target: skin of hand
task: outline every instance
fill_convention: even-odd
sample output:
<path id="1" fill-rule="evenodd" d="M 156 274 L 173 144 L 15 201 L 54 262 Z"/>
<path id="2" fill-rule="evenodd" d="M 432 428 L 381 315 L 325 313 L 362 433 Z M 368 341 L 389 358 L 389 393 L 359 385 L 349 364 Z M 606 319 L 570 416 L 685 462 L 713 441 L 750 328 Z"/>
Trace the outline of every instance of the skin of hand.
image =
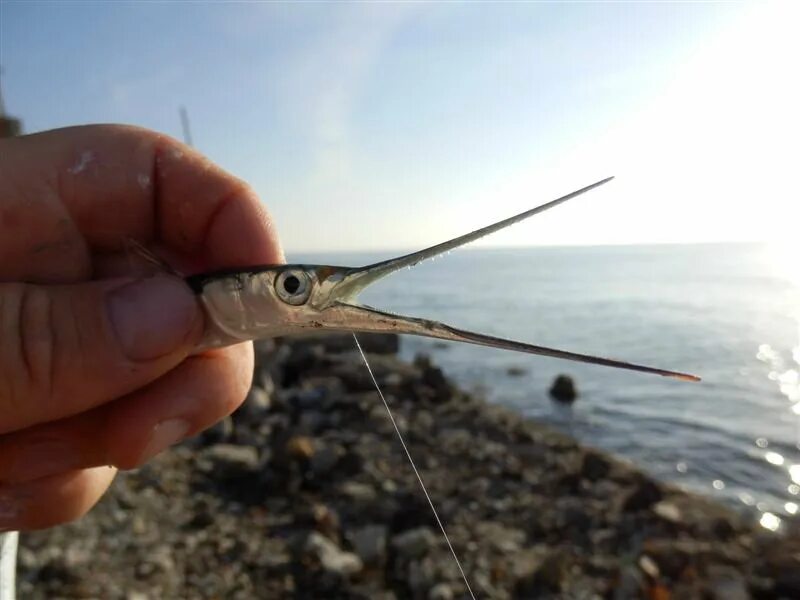
<path id="1" fill-rule="evenodd" d="M 137 241 L 184 274 L 246 265 L 283 263 L 283 256 L 267 212 L 251 189 L 188 147 L 164 135 L 128 126 L 99 125 L 69 128 L 0 141 L 0 531 L 45 528 L 81 517 L 101 498 L 119 469 L 135 468 L 173 444 L 219 421 L 242 403 L 252 380 L 253 352 L 251 343 L 193 354 L 204 329 L 204 316 L 197 299 L 179 277 L 145 270 L 141 261 L 131 259 L 131 240 Z"/>

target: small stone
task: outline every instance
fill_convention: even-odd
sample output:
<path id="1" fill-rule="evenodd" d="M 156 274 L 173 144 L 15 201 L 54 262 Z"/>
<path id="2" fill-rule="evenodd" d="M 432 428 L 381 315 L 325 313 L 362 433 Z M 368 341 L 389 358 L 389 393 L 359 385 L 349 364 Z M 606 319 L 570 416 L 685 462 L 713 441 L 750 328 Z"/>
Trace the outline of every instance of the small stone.
<path id="1" fill-rule="evenodd" d="M 497 550 L 511 555 L 516 554 L 524 544 L 526 537 L 525 530 L 507 527 L 499 523 L 491 521 L 477 522 L 473 526 L 474 535 L 479 539 L 485 540 L 488 545 Z"/>
<path id="2" fill-rule="evenodd" d="M 403 532 L 392 539 L 392 546 L 400 556 L 406 559 L 420 558 L 426 554 L 435 544 L 436 538 L 431 529 L 424 527 L 420 527 Z"/>
<path id="3" fill-rule="evenodd" d="M 573 379 L 567 375 L 558 375 L 554 381 L 549 391 L 552 398 L 559 402 L 566 403 L 572 403 L 577 397 L 577 391 L 575 387 Z"/>
<path id="4" fill-rule="evenodd" d="M 386 561 L 387 554 L 386 547 L 387 543 L 388 529 L 386 526 L 378 524 L 372 524 L 354 530 L 348 533 L 348 538 L 355 552 L 367 566 L 382 566 Z"/>
<path id="5" fill-rule="evenodd" d="M 675 524 L 682 522 L 682 517 L 680 509 L 676 505 L 664 500 L 653 505 L 652 510 L 655 515 L 666 521 Z"/>
<path id="6" fill-rule="evenodd" d="M 231 444 L 217 444 L 210 447 L 204 451 L 203 457 L 211 460 L 213 467 L 215 471 L 256 471 L 259 467 L 259 454 L 258 449 L 252 446 L 247 446 Z"/>
<path id="7" fill-rule="evenodd" d="M 321 534 L 313 531 L 308 537 L 304 545 L 304 552 L 307 556 L 315 558 L 324 570 L 346 577 L 360 572 L 363 568 L 363 564 L 360 558 L 354 553 L 343 551 L 333 542 Z"/>
<path id="8" fill-rule="evenodd" d="M 454 594 L 451 588 L 448 584 L 444 583 L 439 583 L 431 588 L 428 594 L 428 600 L 451 600 L 454 598 Z"/>
<path id="9" fill-rule="evenodd" d="M 345 481 L 339 488 L 339 492 L 344 496 L 359 504 L 365 504 L 374 501 L 377 497 L 377 492 L 373 486 L 355 481 Z"/>
<path id="10" fill-rule="evenodd" d="M 297 460 L 310 460 L 313 456 L 315 452 L 313 439 L 307 436 L 292 436 L 286 443 L 285 449 L 289 456 Z"/>
<path id="11" fill-rule="evenodd" d="M 515 366 L 510 366 L 506 371 L 507 375 L 513 377 L 520 377 L 526 374 L 527 370 L 521 367 Z"/>
<path id="12" fill-rule="evenodd" d="M 531 579 L 539 568 L 546 554 L 546 549 L 542 547 L 534 547 L 525 549 L 515 553 L 510 557 L 510 563 L 511 575 L 515 581 L 523 581 Z"/>
<path id="13" fill-rule="evenodd" d="M 31 550 L 21 545 L 18 550 L 18 563 L 21 568 L 27 570 L 32 570 L 38 567 L 39 565 L 37 554 Z"/>
<path id="14" fill-rule="evenodd" d="M 397 387 L 403 384 L 403 376 L 398 373 L 387 373 L 382 379 L 381 384 L 385 387 Z"/>
<path id="15" fill-rule="evenodd" d="M 429 431 L 434 426 L 435 422 L 434 418 L 429 411 L 423 410 L 419 410 L 415 415 L 415 431 Z"/>
<path id="16" fill-rule="evenodd" d="M 341 458 L 345 453 L 345 449 L 339 445 L 325 445 L 316 450 L 310 460 L 310 466 L 312 471 L 317 475 L 324 475 L 334 468 Z"/>
<path id="17" fill-rule="evenodd" d="M 649 577 L 654 580 L 658 578 L 660 574 L 658 566 L 650 557 L 646 555 L 642 555 L 639 559 L 638 563 L 641 570 Z"/>
<path id="18" fill-rule="evenodd" d="M 312 508 L 312 515 L 316 527 L 318 531 L 331 538 L 338 535 L 341 526 L 339 517 L 335 510 L 323 504 L 315 504 Z"/>
<path id="19" fill-rule="evenodd" d="M 269 411 L 271 404 L 271 397 L 267 390 L 262 387 L 255 385 L 253 385 L 249 391 L 243 406 L 247 406 L 253 415 L 259 415 Z"/>

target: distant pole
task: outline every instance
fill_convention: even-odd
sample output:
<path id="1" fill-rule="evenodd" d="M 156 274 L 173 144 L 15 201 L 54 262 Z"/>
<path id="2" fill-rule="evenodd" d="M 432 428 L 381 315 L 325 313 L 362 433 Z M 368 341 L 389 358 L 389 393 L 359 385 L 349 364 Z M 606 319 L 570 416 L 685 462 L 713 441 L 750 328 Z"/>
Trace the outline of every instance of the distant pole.
<path id="1" fill-rule="evenodd" d="M 4 116 L 5 114 L 5 108 L 3 100 L 2 91 L 2 87 L 0 84 L 0 116 Z M 0 69 L 0 80 L 1 82 L 1 77 L 3 73 L 3 70 L 1 66 Z"/>
<path id="2" fill-rule="evenodd" d="M 189 119 L 187 110 L 184 106 L 180 106 L 179 110 L 181 121 L 183 133 L 184 142 L 188 145 L 193 146 Z"/>

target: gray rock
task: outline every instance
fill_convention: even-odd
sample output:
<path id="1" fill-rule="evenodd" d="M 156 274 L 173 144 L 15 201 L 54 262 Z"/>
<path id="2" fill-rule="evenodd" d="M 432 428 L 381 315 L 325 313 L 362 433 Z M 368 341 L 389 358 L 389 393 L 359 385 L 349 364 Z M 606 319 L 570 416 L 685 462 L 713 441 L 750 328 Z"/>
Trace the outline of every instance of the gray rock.
<path id="1" fill-rule="evenodd" d="M 248 393 L 244 404 L 247 406 L 257 414 L 261 414 L 269 410 L 271 405 L 271 398 L 270 394 L 265 388 L 253 385 Z M 271 378 L 262 377 L 262 382 L 267 381 L 274 387 Z"/>
<path id="2" fill-rule="evenodd" d="M 550 388 L 549 393 L 554 400 L 564 403 L 571 403 L 577 398 L 578 394 L 573 380 L 570 376 L 561 374 L 557 376 Z"/>
<path id="3" fill-rule="evenodd" d="M 649 577 L 654 580 L 658 579 L 660 575 L 660 571 L 657 564 L 650 557 L 646 555 L 642 555 L 639 559 L 638 564 L 643 573 L 644 573 Z"/>
<path id="4" fill-rule="evenodd" d="M 384 525 L 376 524 L 372 524 L 350 531 L 347 535 L 348 539 L 352 545 L 355 552 L 367 566 L 381 566 L 386 563 L 387 553 L 387 546 L 388 528 Z"/>
<path id="5" fill-rule="evenodd" d="M 210 447 L 203 452 L 202 457 L 210 461 L 215 471 L 221 471 L 225 470 L 230 471 L 256 471 L 259 467 L 259 454 L 258 449 L 252 446 L 246 446 L 230 444 L 217 444 Z"/>
<path id="6" fill-rule="evenodd" d="M 394 537 L 391 543 L 398 555 L 405 559 L 419 558 L 425 555 L 436 543 L 436 537 L 434 533 L 430 528 L 424 527 L 418 527 L 404 532 Z"/>
<path id="7" fill-rule="evenodd" d="M 323 475 L 333 469 L 345 453 L 345 449 L 341 446 L 337 444 L 328 444 L 318 448 L 311 458 L 310 463 L 311 470 L 317 475 Z"/>
<path id="8" fill-rule="evenodd" d="M 521 529 L 517 529 L 506 527 L 499 523 L 487 521 L 474 524 L 474 536 L 478 539 L 482 540 L 498 551 L 509 554 L 517 552 L 524 543 L 526 536 L 525 532 Z"/>
<path id="9" fill-rule="evenodd" d="M 377 497 L 378 492 L 373 486 L 355 481 L 346 481 L 339 487 L 339 491 L 342 495 L 359 504 L 365 504 L 374 501 Z"/>
<path id="10" fill-rule="evenodd" d="M 440 583 L 433 586 L 430 590 L 428 594 L 428 600 L 453 600 L 454 594 L 450 586 L 446 583 Z"/>
<path id="11" fill-rule="evenodd" d="M 303 550 L 305 555 L 316 560 L 324 570 L 346 577 L 353 575 L 359 572 L 363 569 L 363 564 L 360 558 L 354 553 L 343 551 L 333 542 L 321 534 L 313 531 L 308 537 L 305 542 Z"/>
<path id="12" fill-rule="evenodd" d="M 434 426 L 435 422 L 434 418 L 429 411 L 424 410 L 420 410 L 415 413 L 415 431 L 427 432 Z"/>
<path id="13" fill-rule="evenodd" d="M 671 523 L 676 524 L 680 523 L 682 520 L 682 515 L 680 509 L 674 504 L 665 500 L 653 504 L 652 510 L 655 515 L 664 520 Z"/>
<path id="14" fill-rule="evenodd" d="M 341 527 L 340 519 L 338 513 L 333 509 L 324 504 L 318 503 L 311 508 L 311 513 L 316 529 L 331 539 L 338 538 Z"/>
<path id="15" fill-rule="evenodd" d="M 537 546 L 537 547 L 525 549 L 512 555 L 510 562 L 510 573 L 512 578 L 515 582 L 524 581 L 532 579 L 536 572 L 542 564 L 543 560 L 547 553 L 547 548 L 544 546 Z"/>

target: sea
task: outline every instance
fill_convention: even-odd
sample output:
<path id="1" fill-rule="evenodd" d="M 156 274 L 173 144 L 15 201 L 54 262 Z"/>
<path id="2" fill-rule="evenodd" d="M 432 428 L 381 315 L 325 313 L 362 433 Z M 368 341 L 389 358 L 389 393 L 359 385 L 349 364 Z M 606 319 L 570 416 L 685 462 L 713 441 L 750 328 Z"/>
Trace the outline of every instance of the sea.
<path id="1" fill-rule="evenodd" d="M 535 344 L 693 373 L 703 378 L 697 383 L 465 344 L 402 336 L 401 353 L 406 358 L 426 353 L 463 387 L 479 392 L 490 400 L 571 434 L 581 442 L 625 458 L 657 478 L 713 498 L 753 514 L 766 530 L 781 531 L 800 511 L 800 245 L 724 244 L 573 247 L 536 247 L 520 249 L 466 248 L 389 276 L 360 295 L 362 303 L 401 314 L 435 319 L 457 327 Z M 388 252 L 289 256 L 293 262 L 362 266 L 394 255 Z M 554 402 L 547 393 L 555 377 L 563 373 L 573 378 L 580 396 L 570 407 Z"/>

